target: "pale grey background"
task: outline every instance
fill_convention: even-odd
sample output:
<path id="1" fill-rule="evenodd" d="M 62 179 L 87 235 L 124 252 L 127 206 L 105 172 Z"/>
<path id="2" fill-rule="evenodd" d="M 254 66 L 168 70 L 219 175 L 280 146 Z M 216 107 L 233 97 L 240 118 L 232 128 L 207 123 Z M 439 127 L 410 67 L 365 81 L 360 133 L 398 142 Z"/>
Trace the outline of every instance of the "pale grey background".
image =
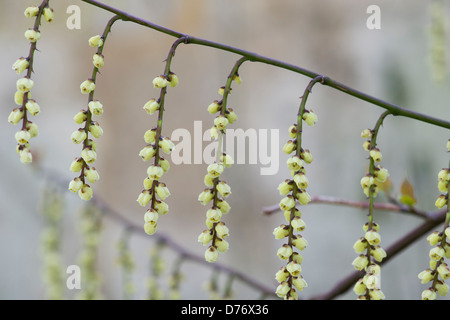
<path id="1" fill-rule="evenodd" d="M 105 1 L 108 4 L 161 25 L 195 36 L 224 43 L 294 64 L 328 76 L 364 92 L 422 113 L 448 119 L 450 94 L 448 83 L 438 85 L 432 81 L 429 63 L 429 4 L 423 1 L 365 1 L 223 0 Z M 105 113 L 99 120 L 105 135 L 98 140 L 98 160 L 95 165 L 102 179 L 94 185 L 94 192 L 134 223 L 142 224 L 144 211 L 136 202 L 147 168 L 137 154 L 144 145 L 143 132 L 155 125 L 155 118 L 144 115 L 142 104 L 159 93 L 151 85 L 151 80 L 163 71 L 165 58 L 173 38 L 128 22 L 116 22 L 105 48 L 105 65 L 98 79 L 96 97 L 104 103 Z M 22 15 L 25 7 L 38 1 L 2 0 L 3 8 L 0 13 L 1 124 L 0 249 L 2 256 L 0 267 L 0 299 L 46 299 L 39 254 L 39 237 L 42 230 L 42 216 L 36 209 L 43 180 L 28 167 L 21 164 L 15 151 L 14 134 L 18 128 L 6 123 L 14 104 L 15 81 L 19 78 L 10 68 L 15 59 L 28 54 L 29 46 L 22 34 L 33 22 Z M 79 127 L 71 119 L 86 104 L 87 98 L 79 93 L 79 84 L 91 75 L 93 49 L 87 45 L 88 38 L 102 32 L 110 14 L 76 0 L 50 1 L 55 11 L 55 22 L 41 26 L 40 52 L 36 53 L 33 95 L 43 110 L 34 120 L 40 126 L 40 135 L 32 143 L 33 151 L 38 152 L 42 167 L 68 181 L 73 178 L 67 167 L 82 150 L 70 142 L 70 134 Z M 360 131 L 373 126 L 382 109 L 317 84 L 308 104 L 319 115 L 318 125 L 305 130 L 304 146 L 310 149 L 315 160 L 308 168 L 311 195 L 327 195 L 356 200 L 365 200 L 358 181 L 365 173 L 367 162 Z M 230 251 L 220 256 L 219 262 L 234 268 L 275 289 L 274 273 L 283 265 L 275 255 L 282 242 L 273 239 L 272 230 L 284 221 L 281 215 L 263 216 L 260 208 L 278 203 L 281 198 L 275 189 L 290 173 L 282 166 L 276 176 L 260 176 L 259 165 L 236 165 L 224 174 L 234 193 L 229 198 L 232 210 L 225 220 L 230 229 Z M 388 117 L 377 143 L 384 154 L 382 165 L 389 169 L 395 188 L 407 176 L 414 185 L 420 209 L 433 210 L 437 195 L 437 172 L 449 162 L 444 149 L 449 131 L 409 119 Z M 353 244 L 361 235 L 366 211 L 321 205 L 303 207 L 307 229 L 304 235 L 310 245 L 304 252 L 303 275 L 310 286 L 299 296 L 307 298 L 325 291 L 342 277 L 352 272 Z M 233 128 L 280 129 L 280 148 L 287 138 L 287 129 L 295 120 L 299 99 L 309 78 L 263 64 L 247 63 L 239 70 L 244 82 L 235 86 L 229 102 L 240 117 Z M 202 120 L 205 131 L 214 118 L 205 111 L 208 104 L 217 97 L 217 88 L 223 85 L 238 56 L 206 47 L 180 45 L 171 69 L 179 75 L 180 85 L 168 93 L 163 131 L 167 136 L 176 128 L 193 129 L 194 120 Z M 197 235 L 203 230 L 206 208 L 198 204 L 197 197 L 202 190 L 206 164 L 174 166 L 165 178 L 172 194 L 168 201 L 171 212 L 160 219 L 158 232 L 166 234 L 195 254 L 202 255 L 205 248 L 197 243 Z M 424 238 L 382 268 L 382 289 L 388 299 L 418 299 L 425 286 L 420 284 L 416 274 L 428 266 L 428 244 Z M 103 279 L 103 294 L 109 299 L 122 299 L 120 273 L 116 263 L 116 244 L 123 228 L 114 221 L 106 218 L 100 247 L 99 270 Z M 78 197 L 67 192 L 66 211 L 63 222 L 63 256 L 65 265 L 75 264 L 80 243 L 76 211 L 83 203 Z M 381 224 L 382 245 L 386 247 L 421 222 L 418 218 L 377 211 L 375 220 Z M 182 269 L 185 275 L 181 293 L 181 299 L 200 299 L 209 298 L 202 285 L 209 279 L 210 269 L 187 262 Z M 137 300 L 144 296 L 149 248 L 155 243 L 146 236 L 135 235 L 130 242 L 138 265 L 135 276 Z M 381 30 L 366 29 L 367 7 L 375 3 L 381 7 Z M 66 7 L 79 4 L 82 14 L 81 30 L 68 30 Z M 236 282 L 235 299 L 255 299 L 260 295 Z M 167 250 L 168 269 L 175 255 Z M 338 298 L 354 299 L 356 295 L 350 292 Z M 280 152 L 280 164 L 288 158 Z"/>

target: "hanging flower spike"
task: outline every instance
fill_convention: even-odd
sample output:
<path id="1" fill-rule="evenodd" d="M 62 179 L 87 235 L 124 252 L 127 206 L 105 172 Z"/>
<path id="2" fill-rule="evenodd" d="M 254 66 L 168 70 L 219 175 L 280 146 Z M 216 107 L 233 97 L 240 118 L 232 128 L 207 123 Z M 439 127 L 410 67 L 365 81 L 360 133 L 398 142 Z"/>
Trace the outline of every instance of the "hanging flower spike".
<path id="1" fill-rule="evenodd" d="M 235 64 L 227 79 L 226 85 L 219 89 L 219 94 L 223 96 L 221 100 L 214 100 L 207 108 L 208 113 L 215 115 L 214 124 L 210 129 L 210 133 L 213 140 L 219 140 L 219 146 L 216 157 L 216 161 L 207 167 L 207 173 L 204 178 L 204 183 L 207 188 L 202 191 L 198 198 L 199 202 L 205 206 L 212 202 L 211 208 L 207 210 L 205 223 L 207 228 L 198 237 L 198 241 L 204 246 L 208 246 L 205 252 L 204 257 L 207 262 L 214 263 L 218 258 L 220 253 L 228 251 L 229 243 L 224 239 L 229 236 L 229 229 L 222 220 L 223 215 L 228 213 L 230 209 L 230 204 L 224 199 L 231 195 L 231 187 L 221 177 L 225 170 L 233 165 L 234 161 L 231 156 L 224 151 L 222 142 L 228 125 L 232 123 L 237 119 L 237 115 L 232 108 L 227 108 L 227 100 L 231 90 L 231 85 L 234 80 L 239 84 L 243 82 L 238 75 L 238 70 L 242 63 L 246 61 L 246 58 L 241 58 Z"/>
<path id="2" fill-rule="evenodd" d="M 449 262 L 445 260 L 450 258 L 450 210 L 449 195 L 448 191 L 450 182 L 450 163 L 449 167 L 441 169 L 438 173 L 438 189 L 441 193 L 435 203 L 436 207 L 440 209 L 446 207 L 446 216 L 443 229 L 441 232 L 435 231 L 428 236 L 427 240 L 432 247 L 429 252 L 429 268 L 419 273 L 418 277 L 421 281 L 422 285 L 431 282 L 431 286 L 423 291 L 421 296 L 422 300 L 436 300 L 438 295 L 441 296 L 446 296 L 449 290 L 449 286 L 444 282 L 450 278 L 450 271 Z M 447 148 L 450 148 L 450 139 L 447 143 Z"/>
<path id="3" fill-rule="evenodd" d="M 16 60 L 11 68 L 19 75 L 26 71 L 26 75 L 18 80 L 16 83 L 17 90 L 14 97 L 15 102 L 18 107 L 14 108 L 8 117 L 8 122 L 15 125 L 22 121 L 22 129 L 16 133 L 15 137 L 18 143 L 16 150 L 20 157 L 20 161 L 24 164 L 28 164 L 32 163 L 32 155 L 29 140 L 35 137 L 40 133 L 37 124 L 28 119 L 28 115 L 37 116 L 40 112 L 40 107 L 36 100 L 31 99 L 31 90 L 34 86 L 34 82 L 31 78 L 33 70 L 34 54 L 37 49 L 37 42 L 41 36 L 39 29 L 41 24 L 42 16 L 48 22 L 52 21 L 54 17 L 53 13 L 53 9 L 49 8 L 49 0 L 44 0 L 39 7 L 34 5 L 25 8 L 24 15 L 29 18 L 35 18 L 34 27 L 25 31 L 24 36 L 30 43 L 30 53 L 28 57 L 22 57 Z"/>
<path id="4" fill-rule="evenodd" d="M 144 141 L 148 144 L 140 150 L 139 155 L 144 162 L 154 158 L 154 164 L 147 168 L 147 176 L 143 182 L 144 187 L 137 200 L 140 206 L 144 207 L 150 204 L 150 209 L 148 209 L 144 215 L 144 231 L 149 235 L 154 234 L 157 229 L 159 217 L 168 213 L 168 205 L 164 200 L 170 196 L 170 191 L 164 182 L 161 181 L 162 176 L 170 170 L 170 163 L 160 155 L 160 150 L 169 155 L 173 150 L 175 145 L 169 138 L 162 135 L 162 122 L 164 110 L 165 97 L 167 92 L 167 86 L 176 87 L 179 82 L 178 76 L 170 70 L 171 63 L 177 47 L 181 42 L 188 43 L 186 38 L 180 38 L 173 43 L 166 60 L 166 65 L 164 74 L 155 77 L 152 82 L 154 88 L 160 89 L 160 95 L 158 99 L 153 98 L 144 104 L 143 108 L 146 113 L 150 115 L 158 113 L 157 126 L 144 132 Z"/>
<path id="5" fill-rule="evenodd" d="M 73 143 L 82 145 L 81 157 L 75 159 L 70 166 L 70 170 L 75 173 L 80 172 L 79 176 L 74 178 L 69 184 L 68 190 L 78 194 L 81 199 L 87 201 L 91 199 L 93 195 L 93 190 L 90 185 L 86 183 L 86 179 L 90 184 L 97 182 L 100 178 L 98 171 L 91 166 L 97 159 L 97 145 L 95 141 L 89 138 L 89 135 L 97 139 L 103 135 L 103 130 L 99 123 L 92 118 L 95 116 L 101 116 L 104 111 L 103 105 L 99 100 L 94 99 L 94 95 L 96 87 L 96 78 L 100 68 L 104 66 L 104 57 L 102 53 L 107 36 L 114 22 L 118 20 L 118 16 L 110 19 L 106 27 L 102 36 L 98 35 L 91 37 L 88 41 L 89 46 L 97 49 L 93 59 L 94 68 L 91 77 L 83 81 L 80 85 L 80 93 L 88 96 L 87 108 L 79 111 L 73 118 L 74 122 L 79 125 L 84 124 L 84 127 L 80 127 L 72 133 L 71 138 Z M 47 11 L 47 19 L 52 20 L 52 12 Z"/>
<path id="6" fill-rule="evenodd" d="M 357 295 L 359 300 L 381 300 L 386 298 L 380 288 L 380 283 L 379 279 L 381 270 L 379 263 L 386 257 L 386 252 L 380 245 L 381 241 L 381 237 L 379 232 L 380 228 L 378 224 L 374 222 L 373 215 L 373 206 L 374 198 L 378 195 L 379 188 L 377 184 L 385 182 L 390 173 L 384 168 L 374 164 L 381 162 L 382 156 L 381 152 L 376 146 L 376 140 L 379 129 L 384 119 L 390 112 L 385 112 L 379 119 L 374 130 L 366 129 L 361 132 L 361 137 L 367 139 L 363 146 L 364 150 L 369 151 L 369 161 L 370 159 L 369 171 L 365 176 L 361 178 L 360 183 L 364 193 L 369 200 L 369 221 L 363 226 L 364 236 L 357 240 L 354 244 L 353 249 L 358 255 L 352 262 L 353 267 L 359 271 L 365 271 L 365 275 L 357 281 L 353 288 L 354 293 Z"/>
<path id="7" fill-rule="evenodd" d="M 310 126 L 314 126 L 317 122 L 317 115 L 310 110 L 306 110 L 306 102 L 313 86 L 319 81 L 323 81 L 323 77 L 317 77 L 310 81 L 303 95 L 299 108 L 297 122 L 289 127 L 288 134 L 290 138 L 282 148 L 283 152 L 290 156 L 287 160 L 286 164 L 291 173 L 292 179 L 286 179 L 278 185 L 278 190 L 280 195 L 285 197 L 279 203 L 280 210 L 284 212 L 285 223 L 275 228 L 273 232 L 275 239 L 280 240 L 287 238 L 287 243 L 285 243 L 277 250 L 277 256 L 287 263 L 276 273 L 275 278 L 279 284 L 276 290 L 277 296 L 286 300 L 298 300 L 298 291 L 301 291 L 308 286 L 302 275 L 302 265 L 303 257 L 296 250 L 302 251 L 307 247 L 308 243 L 299 233 L 306 229 L 306 224 L 302 218 L 302 214 L 297 208 L 297 202 L 301 205 L 306 205 L 312 200 L 306 190 L 309 185 L 309 180 L 306 175 L 306 171 L 305 164 L 310 164 L 313 159 L 310 151 L 302 149 L 302 134 L 303 122 Z"/>

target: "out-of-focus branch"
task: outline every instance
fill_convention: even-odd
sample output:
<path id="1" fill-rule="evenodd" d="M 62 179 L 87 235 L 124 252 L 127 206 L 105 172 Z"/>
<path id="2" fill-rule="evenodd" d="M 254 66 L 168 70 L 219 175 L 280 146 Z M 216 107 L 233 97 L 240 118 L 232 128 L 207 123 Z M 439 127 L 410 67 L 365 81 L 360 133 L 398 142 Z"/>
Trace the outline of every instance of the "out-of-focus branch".
<path id="1" fill-rule="evenodd" d="M 399 212 L 414 215 L 433 220 L 440 219 L 442 211 L 434 212 L 428 212 L 404 205 L 399 204 L 395 203 L 374 203 L 374 209 L 378 210 L 387 211 Z M 363 201 L 355 201 L 349 200 L 328 196 L 317 195 L 311 197 L 311 203 L 322 204 L 339 205 L 358 208 L 363 209 L 367 209 L 369 206 L 369 202 Z M 279 205 L 273 205 L 262 208 L 263 213 L 268 215 L 280 211 Z"/>

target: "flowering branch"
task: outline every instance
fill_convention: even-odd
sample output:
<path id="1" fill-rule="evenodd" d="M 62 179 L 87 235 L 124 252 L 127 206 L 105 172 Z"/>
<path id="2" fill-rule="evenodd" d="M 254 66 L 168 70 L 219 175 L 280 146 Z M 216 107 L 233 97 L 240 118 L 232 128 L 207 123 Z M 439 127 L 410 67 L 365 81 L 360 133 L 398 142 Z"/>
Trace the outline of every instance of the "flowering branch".
<path id="1" fill-rule="evenodd" d="M 179 38 L 188 36 L 190 44 L 202 45 L 237 54 L 246 58 L 250 61 L 263 63 L 298 73 L 311 78 L 322 77 L 322 84 L 328 86 L 352 96 L 390 111 L 393 116 L 401 116 L 417 120 L 445 128 L 450 129 L 450 121 L 447 121 L 409 110 L 359 91 L 336 81 L 330 78 L 289 63 L 260 55 L 249 51 L 223 44 L 199 38 L 169 29 L 150 22 L 94 0 L 80 0 L 84 2 L 113 13 L 119 16 L 122 20 L 132 22 L 155 30 L 171 36 Z"/>

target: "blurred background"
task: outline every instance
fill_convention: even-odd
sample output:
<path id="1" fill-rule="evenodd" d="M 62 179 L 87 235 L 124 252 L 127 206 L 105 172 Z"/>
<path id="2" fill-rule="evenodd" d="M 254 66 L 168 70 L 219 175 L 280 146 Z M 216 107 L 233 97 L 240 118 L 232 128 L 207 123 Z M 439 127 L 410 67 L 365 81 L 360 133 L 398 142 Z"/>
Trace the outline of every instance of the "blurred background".
<path id="1" fill-rule="evenodd" d="M 237 47 L 299 66 L 324 75 L 366 93 L 415 111 L 449 120 L 450 86 L 442 75 L 449 72 L 449 67 L 441 64 L 435 73 L 430 58 L 437 48 L 430 33 L 432 20 L 430 1 L 387 1 L 279 0 L 222 0 L 110 1 L 101 1 L 152 22 L 187 34 Z M 160 92 L 152 87 L 151 80 L 163 72 L 165 59 L 174 38 L 129 22 L 118 21 L 113 27 L 104 49 L 105 65 L 98 77 L 95 97 L 103 103 L 105 112 L 98 120 L 105 132 L 98 142 L 96 169 L 102 178 L 93 185 L 94 195 L 116 210 L 129 223 L 141 227 L 145 210 L 136 203 L 148 167 L 137 154 L 144 145 L 143 133 L 156 125 L 156 118 L 147 116 L 141 107 Z M 43 279 L 42 235 L 47 223 L 40 209 L 42 191 L 48 180 L 35 168 L 20 164 L 14 134 L 19 129 L 6 121 L 14 105 L 15 84 L 18 78 L 11 66 L 17 58 L 28 55 L 29 45 L 22 33 L 35 22 L 22 15 L 26 7 L 41 2 L 2 0 L 4 10 L 0 11 L 1 118 L 0 217 L 0 275 L 2 299 L 48 299 L 48 288 Z M 71 142 L 70 134 L 79 127 L 71 120 L 79 110 L 86 107 L 87 96 L 80 94 L 79 84 L 91 76 L 93 50 L 86 41 L 93 35 L 101 34 L 112 14 L 77 0 L 50 1 L 56 17 L 52 24 L 43 23 L 35 59 L 32 96 L 41 106 L 42 112 L 32 120 L 38 124 L 41 134 L 30 142 L 35 158 L 44 171 L 66 185 L 74 176 L 69 170 L 70 162 L 80 154 L 81 148 Z M 317 126 L 304 128 L 303 146 L 311 151 L 315 161 L 306 168 L 310 182 L 309 193 L 365 201 L 359 182 L 368 167 L 367 154 L 362 147 L 361 131 L 374 126 L 381 109 L 327 87 L 316 85 L 307 105 L 318 114 Z M 224 178 L 233 190 L 228 200 L 232 208 L 224 220 L 230 229 L 230 251 L 220 255 L 219 262 L 276 291 L 275 273 L 283 264 L 275 254 L 282 241 L 273 239 L 272 230 L 285 221 L 281 214 L 264 215 L 261 208 L 277 204 L 281 199 L 276 186 L 290 176 L 285 166 L 286 154 L 279 152 L 280 169 L 276 175 L 260 175 L 261 164 L 237 164 L 225 171 Z M 395 193 L 406 176 L 413 185 L 418 208 L 432 211 L 438 194 L 436 173 L 449 162 L 444 147 L 449 136 L 448 130 L 405 118 L 388 117 L 379 135 L 378 145 L 383 154 L 382 166 L 389 170 Z M 301 299 L 324 293 L 353 270 L 353 243 L 363 235 L 362 226 L 367 221 L 366 210 L 327 205 L 311 204 L 301 209 L 308 228 L 303 234 L 310 244 L 304 252 L 303 275 L 309 286 L 300 295 Z M 287 128 L 294 122 L 302 93 L 310 78 L 260 63 L 245 63 L 239 71 L 244 83 L 234 84 L 229 103 L 239 117 L 231 128 L 279 130 L 280 149 L 288 138 Z M 180 45 L 171 67 L 180 79 L 179 86 L 168 91 L 163 133 L 169 137 L 174 129 L 184 128 L 193 133 L 195 121 L 202 121 L 204 132 L 212 125 L 213 118 L 205 108 L 218 97 L 217 89 L 223 85 L 238 56 L 211 48 L 193 45 Z M 203 181 L 207 163 L 174 165 L 164 179 L 171 192 L 168 214 L 160 218 L 157 233 L 168 237 L 191 253 L 202 257 L 205 249 L 196 239 L 203 230 L 206 210 L 196 199 L 204 188 Z M 421 285 L 416 274 L 428 267 L 428 244 L 424 237 L 382 267 L 382 289 L 388 299 L 418 299 L 427 285 Z M 124 224 L 105 213 L 98 244 L 97 271 L 101 278 L 101 292 L 105 299 L 123 299 L 123 274 L 118 263 L 118 242 L 124 230 Z M 85 203 L 63 187 L 63 214 L 60 221 L 61 265 L 65 282 L 67 265 L 78 265 L 83 243 L 79 212 Z M 155 237 L 146 236 L 143 231 L 130 234 L 128 245 L 135 265 L 131 278 L 134 288 L 131 298 L 145 299 L 150 266 L 150 251 L 156 244 Z M 211 297 L 205 286 L 213 273 L 210 265 L 186 261 L 181 266 L 182 280 L 179 293 L 180 299 L 207 299 Z M 382 243 L 384 249 L 423 221 L 418 217 L 389 212 L 375 212 L 375 220 L 381 225 Z M 163 275 L 156 281 L 166 294 L 177 253 L 167 247 L 160 253 L 165 263 Z M 234 280 L 233 290 L 235 299 L 258 299 L 260 292 Z M 371 30 L 366 27 L 368 5 L 378 5 L 381 10 L 381 29 Z M 81 29 L 70 30 L 66 23 L 71 14 L 66 11 L 71 4 L 81 8 Z M 62 298 L 73 299 L 78 291 L 65 289 Z M 218 281 L 222 292 L 228 277 L 219 273 Z M 337 299 L 356 299 L 351 290 Z M 450 17 L 450 8 L 446 5 L 444 15 Z M 385 201 L 381 194 L 377 201 Z"/>

